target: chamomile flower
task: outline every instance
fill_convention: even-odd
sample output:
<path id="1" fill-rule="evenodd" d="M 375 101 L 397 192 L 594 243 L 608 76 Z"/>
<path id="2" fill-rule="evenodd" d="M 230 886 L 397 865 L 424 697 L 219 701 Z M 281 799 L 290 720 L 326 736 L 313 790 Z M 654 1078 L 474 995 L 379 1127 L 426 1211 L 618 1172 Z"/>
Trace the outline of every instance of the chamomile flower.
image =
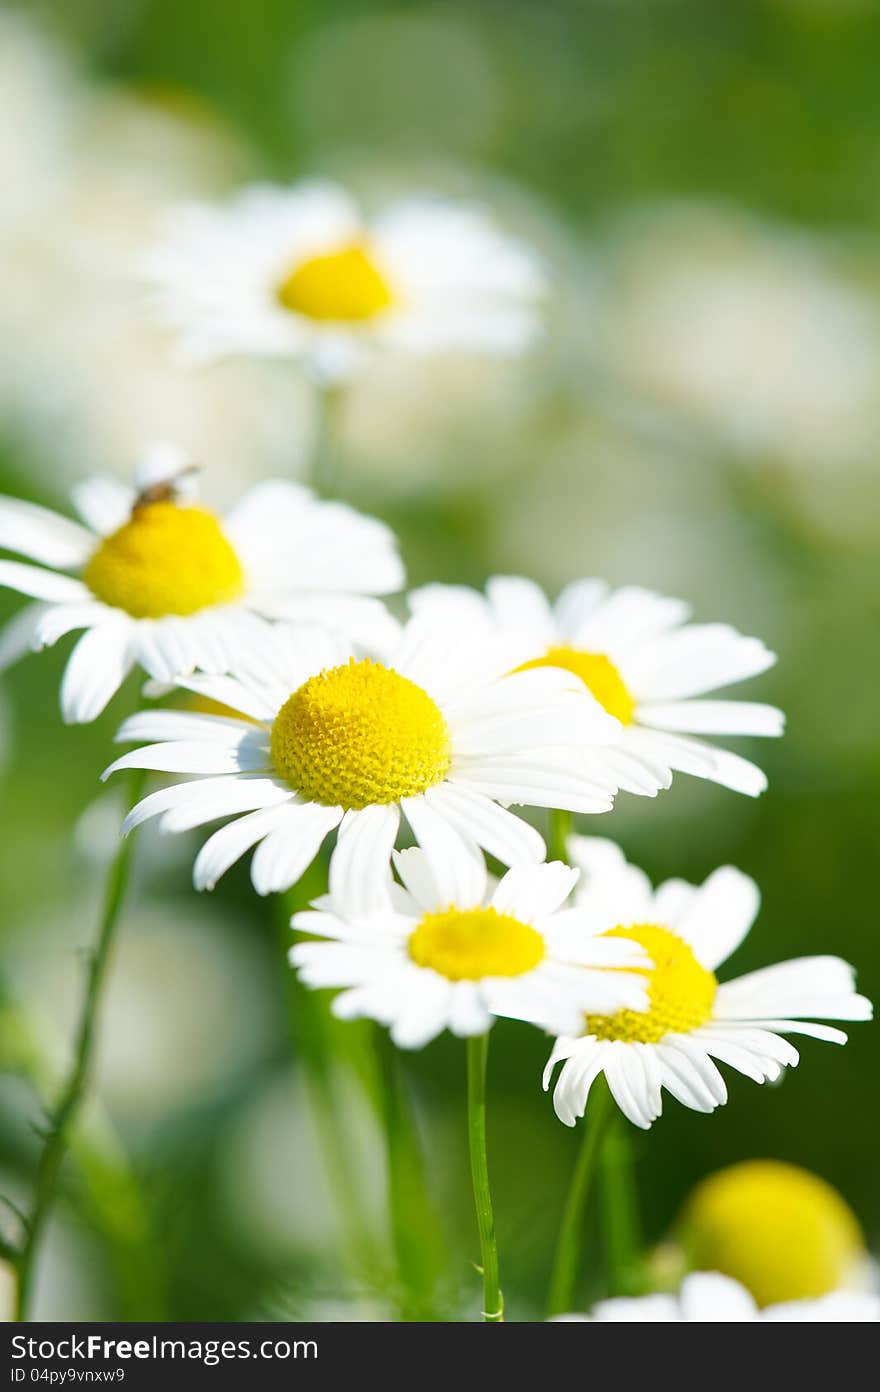
<path id="1" fill-rule="evenodd" d="M 819 1176 L 797 1166 L 777 1160 L 757 1159 L 736 1163 L 703 1179 L 692 1192 L 676 1225 L 675 1236 L 687 1265 L 696 1270 L 716 1270 L 742 1282 L 761 1306 L 822 1296 L 838 1289 L 862 1289 L 877 1279 L 857 1217 L 838 1191 Z"/>
<path id="2" fill-rule="evenodd" d="M 600 1302 L 588 1316 L 566 1316 L 562 1319 L 607 1322 L 875 1322 L 880 1320 L 880 1296 L 838 1292 L 816 1299 L 788 1301 L 759 1309 L 749 1292 L 732 1278 L 713 1272 L 701 1272 L 686 1276 L 678 1294 L 655 1294 L 633 1298 L 618 1298 Z"/>
<path id="3" fill-rule="evenodd" d="M 324 629 L 266 626 L 264 643 L 242 652 L 235 676 L 197 674 L 180 678 L 179 685 L 240 712 L 242 719 L 168 710 L 146 711 L 125 722 L 117 737 L 123 741 L 158 741 L 118 759 L 104 776 L 120 768 L 143 768 L 200 776 L 150 795 L 129 814 L 127 829 L 157 814 L 166 830 L 182 830 L 243 813 L 209 838 L 195 861 L 195 886 L 211 889 L 222 874 L 255 845 L 251 879 L 259 894 L 285 890 L 300 877 L 329 833 L 339 827 L 333 873 L 357 876 L 366 895 L 385 879 L 402 812 L 433 864 L 466 845 L 481 847 L 506 864 L 544 860 L 545 848 L 540 833 L 501 804 L 517 803 L 597 812 L 610 809 L 612 790 L 576 752 L 581 742 L 600 739 L 611 723 L 598 705 L 589 706 L 569 686 L 567 674 L 552 670 L 507 675 L 510 657 L 503 645 L 467 644 L 451 631 L 411 619 L 382 661 L 359 657 L 343 641 Z"/>
<path id="4" fill-rule="evenodd" d="M 647 1129 L 662 1112 L 661 1088 L 695 1111 L 710 1112 L 727 1100 L 726 1084 L 712 1059 L 718 1059 L 759 1083 L 779 1078 L 784 1067 L 797 1065 L 799 1055 L 784 1035 L 793 1033 L 842 1044 L 847 1036 L 837 1028 L 808 1022 L 812 1016 L 842 1020 L 867 1020 L 872 1012 L 870 1001 L 855 992 L 853 968 L 836 956 L 810 957 L 779 963 L 720 985 L 714 971 L 743 941 L 758 911 L 759 897 L 755 882 L 731 866 L 716 870 L 700 888 L 672 879 L 653 891 L 643 872 L 627 863 L 617 845 L 600 838 L 571 837 L 568 856 L 584 873 L 576 901 L 594 930 L 640 943 L 655 965 L 646 973 L 650 1002 L 647 1012 L 587 1016 L 579 1034 L 558 1038 L 543 1078 L 547 1090 L 557 1064 L 563 1063 L 553 1095 L 558 1118 L 571 1127 L 584 1114 L 592 1084 L 602 1072 L 619 1107 L 634 1125 Z"/>
<path id="5" fill-rule="evenodd" d="M 392 533 L 383 525 L 340 504 L 319 502 L 307 488 L 276 479 L 250 489 L 223 520 L 193 500 L 190 478 L 176 449 L 155 447 L 138 468 L 134 489 L 107 478 L 86 479 L 73 494 L 82 523 L 13 498 L 0 498 L 0 544 L 40 564 L 0 560 L 0 584 L 38 601 L 16 617 L 0 639 L 0 658 L 6 666 L 30 648 L 49 647 L 67 632 L 85 629 L 68 662 L 61 689 L 62 713 L 68 723 L 90 722 L 103 709 L 136 664 L 165 684 L 187 670 L 226 671 L 235 653 L 264 626 L 259 616 L 325 623 L 355 638 L 379 643 L 396 628 L 377 596 L 401 587 L 403 572 Z"/>
<path id="6" fill-rule="evenodd" d="M 525 667 L 558 666 L 570 671 L 619 723 L 618 739 L 604 755 L 624 790 L 650 795 L 669 785 L 674 770 L 690 773 L 753 796 L 765 790 L 765 773 L 743 757 L 710 745 L 694 735 L 781 735 L 783 714 L 772 706 L 750 702 L 693 699 L 767 670 L 776 660 L 759 639 L 743 636 L 726 624 L 688 624 L 689 605 L 635 586 L 611 591 L 603 581 L 589 578 L 569 585 L 552 606 L 538 585 L 525 578 L 497 577 L 489 582 L 485 596 L 466 587 L 431 585 L 415 592 L 410 599 L 415 612 L 445 615 L 476 632 L 501 632 L 519 644 L 519 663 Z"/>
<path id="7" fill-rule="evenodd" d="M 388 883 L 386 894 L 365 905 L 358 882 L 345 867 L 332 878 L 329 892 L 312 910 L 293 915 L 294 928 L 325 939 L 293 946 L 289 958 L 308 987 L 345 987 L 333 1002 L 334 1013 L 343 1019 L 370 1017 L 389 1027 L 394 1043 L 403 1048 L 420 1048 L 446 1029 L 459 1036 L 483 1035 L 497 1015 L 526 1021 L 552 1031 L 560 1020 L 576 1021 L 596 1007 L 642 1009 L 648 1004 L 643 978 L 625 969 L 645 965 L 648 959 L 636 943 L 599 938 L 584 928 L 577 912 L 564 907 L 580 872 L 559 862 L 510 868 L 497 884 L 490 882 L 482 855 L 466 850 L 444 857 L 434 867 L 420 849 L 409 849 L 393 856 L 403 885 Z"/>
<path id="8" fill-rule="evenodd" d="M 348 377 L 370 351 L 381 346 L 421 354 L 453 349 L 508 354 L 522 350 L 536 334 L 543 279 L 536 257 L 517 240 L 500 231 L 481 208 L 419 197 L 392 204 L 376 219 L 367 219 L 356 201 L 342 186 L 315 180 L 291 187 L 254 186 L 243 189 L 224 206 L 186 205 L 171 213 L 163 238 L 148 260 L 147 273 L 156 290 L 157 313 L 178 334 L 181 352 L 193 361 L 209 361 L 236 354 L 304 359 L 324 379 Z"/>

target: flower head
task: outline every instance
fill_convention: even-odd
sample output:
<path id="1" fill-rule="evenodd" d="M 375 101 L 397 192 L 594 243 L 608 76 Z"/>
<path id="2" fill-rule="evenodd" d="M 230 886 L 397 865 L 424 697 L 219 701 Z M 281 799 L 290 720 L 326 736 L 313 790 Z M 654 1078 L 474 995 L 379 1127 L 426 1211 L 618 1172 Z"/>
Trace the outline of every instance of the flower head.
<path id="1" fill-rule="evenodd" d="M 717 1270 L 742 1282 L 760 1306 L 818 1297 L 843 1287 L 860 1285 L 867 1267 L 866 1244 L 857 1219 L 840 1194 L 824 1180 L 800 1167 L 776 1160 L 750 1160 L 727 1167 L 703 1180 L 692 1192 L 676 1226 L 676 1235 L 692 1268 Z"/>
<path id="2" fill-rule="evenodd" d="M 839 1292 L 817 1299 L 805 1299 L 776 1304 L 760 1310 L 747 1290 L 730 1277 L 714 1272 L 700 1272 L 686 1277 L 678 1294 L 655 1294 L 633 1298 L 619 1298 L 600 1302 L 588 1316 L 563 1316 L 562 1319 L 607 1322 L 875 1322 L 880 1320 L 880 1296 Z"/>
<path id="3" fill-rule="evenodd" d="M 558 1064 L 563 1063 L 553 1095 L 557 1117 L 570 1127 L 584 1114 L 593 1081 L 602 1072 L 619 1107 L 634 1125 L 647 1129 L 662 1112 L 662 1088 L 695 1111 L 710 1112 L 727 1100 L 726 1084 L 712 1059 L 724 1062 L 758 1083 L 778 1078 L 784 1067 L 797 1065 L 799 1055 L 784 1035 L 797 1034 L 844 1044 L 847 1036 L 837 1028 L 808 1022 L 813 1017 L 861 1021 L 871 1017 L 871 1002 L 855 992 L 853 968 L 837 957 L 808 957 L 781 963 L 721 984 L 714 973 L 745 937 L 758 910 L 759 894 L 753 881 L 731 866 L 716 870 L 700 888 L 672 879 L 653 891 L 643 872 L 628 864 L 617 846 L 600 838 L 572 837 L 568 856 L 584 873 L 577 899 L 595 931 L 640 944 L 655 964 L 645 972 L 649 998 L 648 1011 L 587 1015 L 580 1033 L 558 1038 L 543 1077 L 546 1089 Z"/>
<path id="4" fill-rule="evenodd" d="M 344 1018 L 371 1017 L 388 1026 L 399 1047 L 420 1047 L 445 1029 L 462 1036 L 484 1033 L 496 1016 L 512 1017 L 553 1031 L 561 1020 L 577 1021 L 586 1010 L 645 1006 L 643 980 L 626 969 L 646 964 L 642 951 L 631 943 L 601 941 L 585 928 L 577 912 L 564 907 L 579 872 L 559 863 L 522 865 L 509 870 L 497 884 L 490 881 L 481 854 L 451 846 L 448 854 L 432 863 L 419 848 L 394 853 L 402 885 L 388 883 L 385 894 L 365 905 L 358 880 L 344 864 L 331 881 L 330 893 L 312 910 L 294 915 L 293 927 L 324 940 L 294 945 L 290 958 L 307 986 L 346 988 L 334 1000 L 334 1013 Z"/>
<path id="5" fill-rule="evenodd" d="M 242 190 L 225 206 L 192 205 L 178 209 L 170 219 L 164 238 L 149 259 L 148 273 L 156 289 L 159 314 L 178 332 L 184 354 L 202 362 L 230 355 L 287 356 L 304 359 L 321 377 L 347 377 L 371 350 L 382 346 L 421 354 L 453 349 L 500 353 L 519 352 L 535 335 L 543 279 L 534 254 L 497 229 L 483 210 L 422 197 L 393 205 L 376 219 L 368 220 L 350 193 L 331 183 L 314 181 L 291 187 L 255 186 Z"/>
<path id="6" fill-rule="evenodd" d="M 136 664 L 164 684 L 193 669 L 224 673 L 242 646 L 256 640 L 264 617 L 319 622 L 358 640 L 383 641 L 396 627 L 377 597 L 401 587 L 403 572 L 393 536 L 385 526 L 342 505 L 318 501 L 307 488 L 275 479 L 256 486 L 222 519 L 196 500 L 193 477 L 175 449 L 157 446 L 141 463 L 132 489 L 106 477 L 85 480 L 73 493 L 81 523 L 17 499 L 0 498 L 0 544 L 40 564 L 0 560 L 0 583 L 37 600 L 17 617 L 0 641 L 0 660 L 6 665 L 29 649 L 50 646 L 69 631 L 85 630 L 68 663 L 60 695 L 65 721 L 88 722 L 98 715 Z"/>
<path id="7" fill-rule="evenodd" d="M 502 633 L 519 646 L 519 663 L 524 667 L 558 666 L 568 671 L 620 723 L 617 740 L 602 756 L 622 789 L 651 796 L 670 783 L 673 770 L 691 773 L 753 796 L 767 787 L 764 772 L 740 756 L 714 747 L 695 735 L 780 735 L 783 728 L 783 714 L 771 706 L 741 701 L 692 699 L 764 671 L 776 661 L 760 640 L 744 636 L 724 624 L 687 624 L 688 605 L 634 586 L 612 591 L 600 580 L 582 580 L 567 587 L 552 606 L 538 585 L 524 578 L 498 577 L 489 582 L 485 596 L 464 587 L 433 585 L 416 591 L 410 599 L 415 612 L 452 617 L 469 632 Z"/>
<path id="8" fill-rule="evenodd" d="M 179 685 L 241 713 L 241 719 L 184 711 L 146 711 L 124 723 L 120 741 L 158 741 L 119 759 L 111 768 L 137 767 L 204 776 L 148 796 L 129 816 L 128 827 L 159 814 L 166 829 L 192 828 L 232 814 L 244 814 L 209 838 L 195 862 L 196 886 L 210 889 L 225 870 L 256 844 L 251 877 L 259 893 L 286 889 L 300 877 L 331 830 L 340 829 L 333 863 L 355 866 L 367 894 L 384 883 L 402 812 L 432 863 L 477 845 L 507 864 L 544 859 L 544 842 L 536 830 L 507 809 L 513 803 L 591 812 L 609 810 L 614 788 L 578 750 L 613 733 L 613 724 L 599 707 L 585 702 L 570 687 L 565 673 L 550 670 L 509 675 L 509 655 L 503 644 L 467 643 L 449 629 L 411 619 L 381 659 L 362 657 L 325 629 L 266 625 L 262 639 L 235 657 L 235 676 L 196 674 L 179 678 Z"/>

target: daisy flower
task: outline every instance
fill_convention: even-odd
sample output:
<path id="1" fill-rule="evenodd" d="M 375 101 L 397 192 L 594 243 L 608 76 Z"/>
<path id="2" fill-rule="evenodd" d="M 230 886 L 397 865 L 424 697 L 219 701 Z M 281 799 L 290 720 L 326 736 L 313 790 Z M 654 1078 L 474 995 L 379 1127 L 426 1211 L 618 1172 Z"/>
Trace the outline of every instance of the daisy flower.
<path id="1" fill-rule="evenodd" d="M 348 377 L 371 350 L 382 347 L 422 354 L 453 349 L 509 354 L 522 350 L 536 334 L 543 278 L 534 253 L 497 228 L 482 209 L 425 197 L 394 203 L 375 219 L 367 219 L 353 196 L 332 182 L 315 181 L 289 187 L 255 186 L 243 189 L 224 206 L 186 205 L 171 213 L 164 237 L 148 259 L 147 274 L 155 288 L 158 314 L 177 332 L 182 353 L 193 361 L 209 361 L 236 354 L 305 359 L 323 379 Z"/>
<path id="2" fill-rule="evenodd" d="M 877 1275 L 856 1216 L 837 1190 L 823 1179 L 798 1166 L 776 1160 L 756 1159 L 733 1164 L 705 1178 L 696 1186 L 676 1224 L 675 1240 L 688 1267 L 699 1270 L 717 1270 L 742 1282 L 761 1306 L 817 1297 L 839 1289 L 862 1289 L 876 1282 Z"/>
<path id="3" fill-rule="evenodd" d="M 727 1089 L 713 1057 L 758 1082 L 778 1079 L 784 1067 L 798 1064 L 798 1051 L 782 1036 L 792 1033 L 843 1044 L 847 1036 L 837 1028 L 806 1022 L 811 1017 L 851 1020 L 871 1019 L 872 1004 L 854 990 L 854 971 L 845 961 L 831 956 L 800 958 L 752 972 L 720 985 L 714 971 L 742 943 L 758 911 L 759 895 L 755 882 L 731 866 L 718 869 L 699 888 L 670 879 L 654 892 L 644 872 L 628 864 L 617 846 L 601 838 L 571 837 L 568 858 L 585 872 L 577 901 L 594 931 L 639 942 L 655 965 L 646 972 L 650 1003 L 648 1011 L 587 1016 L 579 1033 L 558 1038 L 543 1077 L 546 1091 L 557 1064 L 563 1063 L 553 1095 L 558 1118 L 570 1127 L 584 1114 L 593 1081 L 602 1072 L 619 1107 L 634 1125 L 647 1129 L 662 1112 L 661 1088 L 695 1111 L 710 1112 L 727 1101 Z"/>
<path id="4" fill-rule="evenodd" d="M 180 686 L 241 713 L 242 719 L 164 710 L 142 712 L 124 723 L 120 741 L 157 741 L 117 760 L 106 772 L 133 767 L 203 776 L 150 795 L 130 813 L 127 829 L 157 814 L 166 830 L 188 829 L 233 814 L 246 813 L 211 836 L 195 860 L 196 887 L 212 888 L 220 876 L 255 844 L 251 880 L 260 894 L 287 889 L 301 876 L 330 832 L 340 828 L 334 863 L 349 864 L 366 888 L 385 876 L 402 813 L 432 861 L 463 842 L 482 848 L 506 864 L 544 859 L 545 845 L 537 831 L 502 805 L 514 803 L 595 812 L 610 810 L 613 789 L 577 753 L 583 741 L 600 741 L 612 723 L 598 705 L 588 705 L 569 686 L 568 675 L 552 669 L 509 675 L 509 654 L 503 644 L 463 643 L 458 634 L 413 618 L 382 661 L 361 657 L 326 629 L 266 627 L 265 641 L 241 653 L 234 676 L 195 674 L 177 679 Z"/>
<path id="5" fill-rule="evenodd" d="M 600 1302 L 588 1316 L 562 1316 L 566 1321 L 631 1322 L 875 1322 L 880 1320 L 880 1298 L 876 1295 L 836 1292 L 817 1299 L 788 1301 L 759 1309 L 749 1292 L 735 1280 L 721 1274 L 701 1272 L 686 1276 L 678 1294 L 654 1294 L 633 1298 L 617 1298 Z"/>
<path id="6" fill-rule="evenodd" d="M 611 591 L 605 582 L 591 578 L 570 584 L 552 606 L 539 586 L 526 578 L 497 577 L 489 582 L 485 596 L 466 587 L 430 585 L 410 597 L 414 611 L 448 616 L 474 631 L 503 633 L 518 643 L 521 666 L 559 666 L 574 674 L 620 725 L 613 751 L 606 750 L 621 788 L 650 796 L 670 784 L 673 770 L 690 773 L 752 796 L 764 791 L 767 779 L 761 770 L 744 758 L 709 745 L 694 735 L 781 735 L 783 714 L 771 706 L 741 701 L 693 699 L 766 670 L 776 659 L 761 642 L 722 624 L 688 624 L 689 605 L 634 586 Z"/>
<path id="7" fill-rule="evenodd" d="M 496 883 L 490 880 L 481 854 L 465 850 L 447 856 L 434 867 L 420 849 L 409 849 L 393 856 L 403 886 L 389 882 L 386 893 L 371 904 L 363 902 L 359 878 L 342 864 L 331 879 L 330 892 L 311 910 L 293 915 L 293 927 L 325 941 L 300 943 L 291 948 L 290 959 L 307 986 L 345 988 L 333 1001 L 333 1012 L 342 1019 L 369 1017 L 390 1028 L 393 1043 L 403 1048 L 420 1048 L 446 1029 L 459 1036 L 482 1035 L 497 1015 L 523 1020 L 553 1032 L 561 1019 L 576 1023 L 588 1010 L 643 1009 L 648 1004 L 643 978 L 625 969 L 645 965 L 648 959 L 637 944 L 621 939 L 603 939 L 584 929 L 579 912 L 564 907 L 580 872 L 558 862 L 513 867 Z"/>
<path id="8" fill-rule="evenodd" d="M 192 480 L 176 450 L 163 446 L 152 449 L 137 470 L 134 488 L 108 478 L 88 478 L 73 491 L 81 523 L 21 500 L 0 497 L 0 544 L 39 564 L 0 559 L 0 584 L 36 599 L 0 637 L 0 662 L 7 665 L 30 648 L 45 648 L 72 630 L 85 630 L 68 661 L 60 692 L 64 720 L 78 724 L 96 718 L 136 664 L 163 684 L 192 669 L 224 672 L 243 643 L 251 642 L 263 626 L 261 617 L 325 623 L 361 641 L 382 642 L 397 628 L 376 596 L 398 590 L 404 578 L 392 533 L 382 524 L 339 504 L 318 501 L 307 488 L 277 479 L 256 486 L 222 519 L 193 500 Z"/>

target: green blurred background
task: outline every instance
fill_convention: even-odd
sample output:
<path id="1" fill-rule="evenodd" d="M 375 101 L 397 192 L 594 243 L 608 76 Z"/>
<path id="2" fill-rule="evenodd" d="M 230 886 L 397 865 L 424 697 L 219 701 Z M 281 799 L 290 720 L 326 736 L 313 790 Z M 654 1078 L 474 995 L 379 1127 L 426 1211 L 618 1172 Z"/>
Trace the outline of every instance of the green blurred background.
<path id="1" fill-rule="evenodd" d="M 867 0 L 475 0 L 429 4 L 277 0 L 59 0 L 0 10 L 0 490 L 58 506 L 82 471 L 126 472 L 143 439 L 176 437 L 204 462 L 207 493 L 221 501 L 268 472 L 305 473 L 313 423 L 309 396 L 288 365 L 233 364 L 183 377 L 144 315 L 127 273 L 167 201 L 218 194 L 245 179 L 327 173 L 349 180 L 369 201 L 424 188 L 483 199 L 544 254 L 554 287 L 545 342 L 524 361 L 382 361 L 352 392 L 345 423 L 346 496 L 396 526 L 412 580 L 482 580 L 494 571 L 531 573 L 552 588 L 587 573 L 690 597 L 698 618 L 727 620 L 769 642 L 780 664 L 747 693 L 787 709 L 788 737 L 750 751 L 770 773 L 770 791 L 756 803 L 682 776 L 656 803 L 621 795 L 616 810 L 582 829 L 615 838 L 654 877 L 701 878 L 725 861 L 753 874 L 764 892 L 760 921 L 728 970 L 740 972 L 783 957 L 832 950 L 855 962 L 868 995 L 880 981 L 876 917 L 880 487 L 876 461 L 880 403 L 880 6 Z M 271 913 L 238 870 L 208 901 L 190 889 L 191 842 L 146 833 L 140 845 L 137 894 L 125 923 L 102 1032 L 98 1090 L 41 1263 L 37 1315 L 59 1318 L 245 1319 L 382 1315 L 381 1304 L 354 1300 L 342 1266 L 328 1187 L 287 1031 L 287 977 Z M 118 720 L 138 699 L 134 683 L 93 727 L 65 731 L 56 712 L 65 645 L 12 670 L 0 691 L 0 917 L 2 921 L 0 1189 L 25 1203 L 38 1149 L 34 1075 L 49 1081 L 62 1063 L 121 802 L 97 786 Z M 833 1181 L 856 1209 L 875 1248 L 880 1240 L 878 1044 L 871 1027 L 855 1027 L 845 1051 L 804 1040 L 801 1066 L 773 1088 L 730 1077 L 730 1105 L 708 1119 L 670 1103 L 650 1135 L 635 1138 L 645 1235 L 661 1238 L 696 1178 L 740 1157 L 793 1159 Z M 537 1032 L 502 1023 L 492 1037 L 490 1139 L 505 1289 L 513 1316 L 539 1313 L 576 1136 L 561 1127 L 537 1083 L 547 1047 Z M 470 1283 L 476 1241 L 466 1174 L 462 1047 L 445 1038 L 406 1062 L 448 1242 L 449 1310 Z M 357 1167 L 382 1213 L 382 1158 L 355 1084 L 348 1087 Z M 150 1210 L 142 1214 L 125 1177 L 124 1154 Z M 3 618 L 19 606 L 0 593 Z"/>

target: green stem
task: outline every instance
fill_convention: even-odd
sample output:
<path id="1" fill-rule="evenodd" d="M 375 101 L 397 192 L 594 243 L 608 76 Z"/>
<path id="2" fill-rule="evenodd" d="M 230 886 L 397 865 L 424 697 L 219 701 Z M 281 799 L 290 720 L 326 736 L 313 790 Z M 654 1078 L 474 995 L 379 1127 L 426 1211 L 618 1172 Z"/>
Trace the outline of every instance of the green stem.
<path id="1" fill-rule="evenodd" d="M 601 1080 L 594 1084 L 595 1091 L 588 1109 L 579 1151 L 572 1177 L 560 1226 L 548 1301 L 548 1316 L 564 1314 L 573 1309 L 583 1246 L 586 1206 L 596 1170 L 596 1162 L 600 1141 L 605 1133 L 612 1106 L 612 1099 L 606 1086 L 600 1086 Z"/>
<path id="2" fill-rule="evenodd" d="M 317 387 L 317 405 L 318 421 L 312 471 L 312 484 L 316 492 L 324 498 L 331 498 L 338 495 L 341 475 L 341 457 L 340 438 L 345 399 L 345 387 L 338 384 L 324 383 Z"/>
<path id="3" fill-rule="evenodd" d="M 472 1182 L 481 1249 L 483 1284 L 483 1320 L 489 1322 L 501 1322 L 504 1318 L 495 1227 L 489 1180 L 486 1137 L 486 1077 L 489 1037 L 488 1033 L 467 1039 L 467 1053 L 468 1126 Z"/>
<path id="4" fill-rule="evenodd" d="M 550 828 L 548 840 L 548 860 L 559 860 L 567 863 L 567 844 L 573 828 L 573 815 L 570 811 L 562 809 L 552 809 L 550 816 Z"/>
<path id="5" fill-rule="evenodd" d="M 400 1287 L 399 1306 L 404 1321 L 429 1321 L 437 1318 L 435 1307 L 437 1285 L 441 1264 L 441 1235 L 436 1213 L 428 1193 L 423 1155 L 408 1094 L 400 1055 L 384 1029 L 376 1026 L 373 1032 L 380 1086 L 378 1100 L 384 1132 L 387 1158 L 388 1200 L 392 1237 Z"/>
<path id="6" fill-rule="evenodd" d="M 133 835 L 121 839 L 110 868 L 103 913 L 97 943 L 90 957 L 86 990 L 71 1068 L 56 1108 L 50 1120 L 38 1166 L 34 1198 L 18 1263 L 16 1320 L 26 1320 L 30 1305 L 37 1249 L 54 1199 L 61 1164 L 69 1144 L 69 1134 L 89 1081 L 94 1051 L 95 1029 L 116 931 L 128 886 L 134 843 Z M 136 771 L 131 790 L 133 803 L 139 800 L 145 777 L 143 771 Z"/>
<path id="7" fill-rule="evenodd" d="M 634 1294 L 640 1246 L 640 1226 L 631 1141 L 627 1125 L 621 1118 L 617 1118 L 605 1135 L 601 1164 L 602 1213 L 608 1292 L 611 1296 Z"/>
<path id="8" fill-rule="evenodd" d="M 352 1147 L 342 1117 L 344 1109 L 339 1098 L 335 1063 L 337 1055 L 333 1033 L 334 1021 L 329 1017 L 325 1000 L 301 984 L 286 959 L 290 947 L 296 939 L 290 928 L 291 915 L 321 892 L 306 876 L 293 890 L 276 897 L 279 908 L 279 936 L 286 974 L 290 1033 L 302 1070 L 309 1106 L 318 1136 L 319 1144 L 333 1201 L 341 1226 L 348 1264 L 356 1278 L 374 1287 L 383 1264 L 371 1224 L 365 1215 L 360 1180 L 353 1163 Z"/>

